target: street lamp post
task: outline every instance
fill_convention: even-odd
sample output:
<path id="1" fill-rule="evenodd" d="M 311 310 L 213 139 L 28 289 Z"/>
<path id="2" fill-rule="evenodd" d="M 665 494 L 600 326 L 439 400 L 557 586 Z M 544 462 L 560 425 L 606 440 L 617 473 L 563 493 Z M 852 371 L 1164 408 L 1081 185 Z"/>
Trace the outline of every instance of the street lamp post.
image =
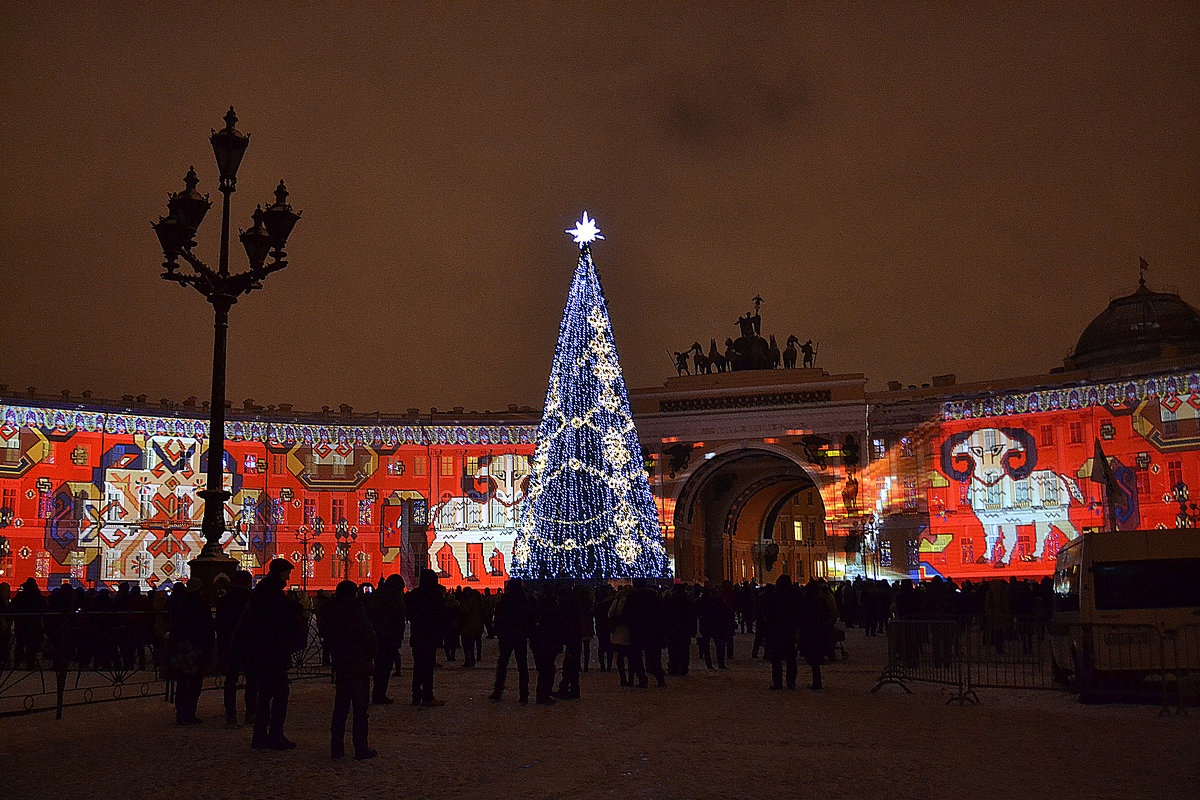
<path id="1" fill-rule="evenodd" d="M 210 591 L 215 577 L 222 572 L 232 576 L 238 561 L 224 554 L 221 543 L 225 530 L 224 505 L 230 494 L 223 487 L 226 354 L 228 312 L 239 296 L 261 288 L 263 277 L 287 266 L 285 244 L 299 216 L 286 201 L 288 193 L 282 179 L 275 191 L 275 203 L 255 209 L 252 227 L 238 236 L 246 251 L 251 268 L 232 275 L 229 270 L 230 196 L 236 188 L 236 174 L 250 138 L 235 128 L 237 118 L 232 105 L 224 118 L 226 127 L 212 133 L 210 139 L 219 170 L 219 190 L 223 196 L 219 263 L 215 271 L 193 254 L 197 230 L 212 202 L 196 190 L 198 179 L 192 167 L 185 177 L 185 190 L 168 195 L 168 214 L 153 224 L 164 254 L 162 278 L 197 290 L 213 307 L 215 316 L 209 441 L 206 488 L 199 493 L 206 502 L 201 528 L 205 543 L 199 556 L 190 562 L 192 571 Z M 191 268 L 180 272 L 180 258 Z"/>

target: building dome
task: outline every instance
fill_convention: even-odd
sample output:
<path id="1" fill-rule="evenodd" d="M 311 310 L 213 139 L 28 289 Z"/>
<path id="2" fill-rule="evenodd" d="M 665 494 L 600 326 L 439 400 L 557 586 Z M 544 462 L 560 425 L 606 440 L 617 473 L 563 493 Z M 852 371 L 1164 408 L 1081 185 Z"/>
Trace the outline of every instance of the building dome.
<path id="1" fill-rule="evenodd" d="M 1066 369 L 1084 369 L 1112 364 L 1124 364 L 1200 353 L 1200 314 L 1176 294 L 1155 292 L 1147 288 L 1143 279 L 1134 293 L 1116 299 L 1084 329 L 1072 355 L 1064 361 Z"/>

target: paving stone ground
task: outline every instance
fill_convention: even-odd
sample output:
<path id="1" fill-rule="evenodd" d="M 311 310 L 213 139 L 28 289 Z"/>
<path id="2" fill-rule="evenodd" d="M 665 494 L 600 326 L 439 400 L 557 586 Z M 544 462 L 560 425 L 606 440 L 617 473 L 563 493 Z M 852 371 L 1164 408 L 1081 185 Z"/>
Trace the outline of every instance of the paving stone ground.
<path id="1" fill-rule="evenodd" d="M 847 660 L 825 668 L 825 691 L 768 692 L 768 666 L 749 659 L 750 636 L 738 636 L 732 669 L 708 672 L 703 667 L 661 689 L 622 690 L 615 675 L 592 670 L 583 676 L 583 699 L 547 707 L 518 705 L 512 688 L 502 704 L 490 703 L 491 668 L 448 665 L 436 672 L 435 691 L 447 704 L 434 710 L 408 706 L 410 672 L 393 681 L 391 706 L 371 706 L 371 744 L 381 752 L 376 760 L 331 762 L 327 748 L 332 686 L 315 680 L 293 683 L 287 733 L 300 746 L 292 752 L 251 751 L 249 729 L 224 729 L 220 694 L 206 691 L 199 704 L 203 725 L 176 729 L 171 706 L 152 698 L 68 708 L 61 722 L 46 713 L 0 720 L 0 795 L 9 800 L 24 798 L 334 798 L 338 797 L 465 798 L 739 798 L 766 797 L 980 798 L 1192 798 L 1200 785 L 1200 715 L 1160 717 L 1158 708 L 1132 705 L 1081 706 L 1070 693 L 982 690 L 980 706 L 947 706 L 948 688 L 915 684 L 911 696 L 892 686 L 870 694 L 885 660 L 884 640 L 850 631 Z M 484 663 L 494 666 L 495 642 L 485 643 Z"/>

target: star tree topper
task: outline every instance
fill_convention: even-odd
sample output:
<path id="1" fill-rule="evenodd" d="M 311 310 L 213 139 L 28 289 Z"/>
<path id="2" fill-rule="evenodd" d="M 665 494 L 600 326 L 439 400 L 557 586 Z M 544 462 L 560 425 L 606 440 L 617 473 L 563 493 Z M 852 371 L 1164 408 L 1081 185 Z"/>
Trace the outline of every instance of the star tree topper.
<path id="1" fill-rule="evenodd" d="M 584 211 L 581 220 L 577 222 L 575 228 L 566 230 L 565 232 L 572 235 L 575 243 L 586 245 L 595 240 L 606 238 L 601 235 L 594 219 L 589 219 L 587 212 Z"/>

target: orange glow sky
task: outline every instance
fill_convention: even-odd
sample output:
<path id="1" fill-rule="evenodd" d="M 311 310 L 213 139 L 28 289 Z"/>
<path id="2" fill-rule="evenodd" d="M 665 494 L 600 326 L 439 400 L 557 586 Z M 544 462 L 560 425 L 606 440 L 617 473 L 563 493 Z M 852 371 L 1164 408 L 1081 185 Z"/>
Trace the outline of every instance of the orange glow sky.
<path id="1" fill-rule="evenodd" d="M 232 102 L 252 139 L 234 195 L 233 225 L 248 227 L 250 212 L 284 177 L 303 216 L 289 244 L 290 265 L 232 311 L 228 397 L 310 408 L 349 402 L 357 411 L 540 405 L 577 249 L 563 232 L 587 209 L 608 237 L 594 248 L 629 386 L 654 385 L 674 373 L 666 351 L 736 335 L 735 319 L 761 294 L 764 332 L 819 341 L 818 365 L 833 372 L 864 372 L 875 388 L 953 371 L 963 380 L 1042 373 L 1061 363 L 1085 325 L 1112 297 L 1135 288 L 1139 255 L 1151 262 L 1150 283 L 1200 305 L 1200 5 L 1189 3 L 943 4 L 769 4 L 571 3 L 325 4 L 91 4 L 38 2 L 0 5 L 0 188 L 0 284 L 5 292 L 0 381 L 15 388 L 181 398 L 209 393 L 212 312 L 199 295 L 157 278 L 161 256 L 150 226 L 192 162 L 217 203 L 201 230 L 199 254 L 215 263 L 220 215 L 208 134 Z"/>

